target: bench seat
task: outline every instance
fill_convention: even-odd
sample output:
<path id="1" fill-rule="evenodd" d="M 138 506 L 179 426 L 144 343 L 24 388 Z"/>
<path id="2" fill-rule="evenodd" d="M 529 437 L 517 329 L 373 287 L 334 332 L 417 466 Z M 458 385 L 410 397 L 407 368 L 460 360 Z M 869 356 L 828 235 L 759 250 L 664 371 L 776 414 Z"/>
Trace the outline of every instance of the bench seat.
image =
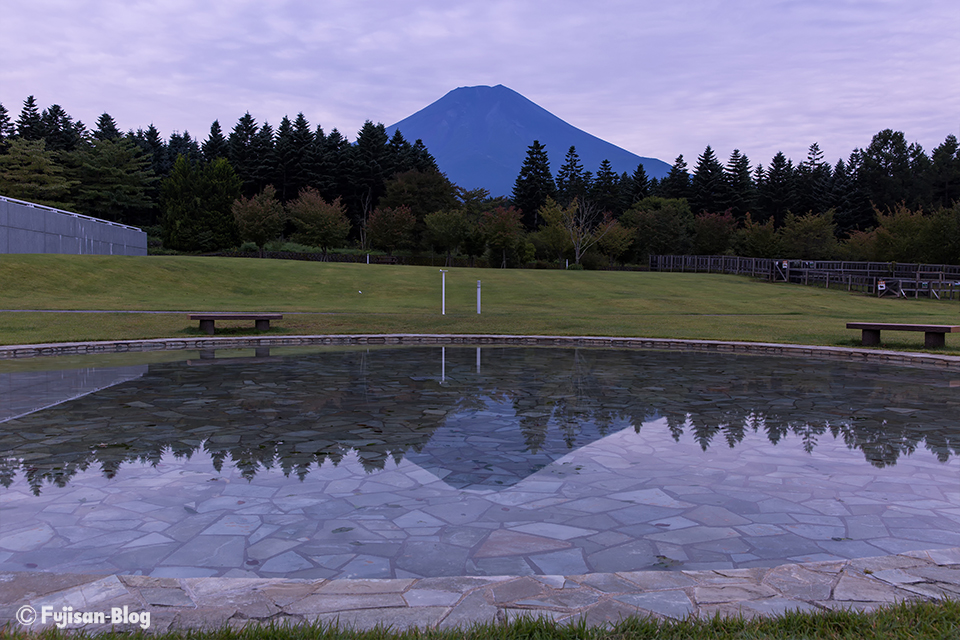
<path id="1" fill-rule="evenodd" d="M 199 320 L 199 329 L 210 335 L 214 335 L 215 331 L 215 320 L 254 320 L 256 331 L 268 331 L 270 320 L 278 320 L 283 318 L 282 314 L 276 313 L 198 313 L 189 315 L 191 320 Z"/>
<path id="2" fill-rule="evenodd" d="M 918 324 L 850 322 L 845 326 L 849 329 L 858 329 L 862 331 L 862 345 L 867 346 L 876 346 L 880 344 L 880 334 L 881 330 L 894 331 L 911 331 L 924 332 L 924 344 L 925 348 L 945 347 L 945 333 L 960 332 L 960 326 L 954 325 L 932 325 Z"/>

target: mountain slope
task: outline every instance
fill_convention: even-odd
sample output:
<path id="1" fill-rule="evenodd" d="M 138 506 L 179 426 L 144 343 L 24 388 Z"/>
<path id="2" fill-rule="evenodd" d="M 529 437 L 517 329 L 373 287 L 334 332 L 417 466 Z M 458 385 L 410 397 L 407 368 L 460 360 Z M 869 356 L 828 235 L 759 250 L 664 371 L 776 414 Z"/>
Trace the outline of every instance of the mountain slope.
<path id="1" fill-rule="evenodd" d="M 488 189 L 492 195 L 510 195 L 529 146 L 536 140 L 545 145 L 550 159 L 551 169 L 555 176 L 570 146 L 575 146 L 584 169 L 595 173 L 602 160 L 608 159 L 618 174 L 625 171 L 630 175 L 641 162 L 649 177 L 664 177 L 669 171 L 670 165 L 657 159 L 641 157 L 598 138 L 572 126 L 516 92 L 502 85 L 457 88 L 421 110 L 386 129 L 391 136 L 398 128 L 408 141 L 422 140 L 449 179 L 465 189 L 480 187 Z"/>

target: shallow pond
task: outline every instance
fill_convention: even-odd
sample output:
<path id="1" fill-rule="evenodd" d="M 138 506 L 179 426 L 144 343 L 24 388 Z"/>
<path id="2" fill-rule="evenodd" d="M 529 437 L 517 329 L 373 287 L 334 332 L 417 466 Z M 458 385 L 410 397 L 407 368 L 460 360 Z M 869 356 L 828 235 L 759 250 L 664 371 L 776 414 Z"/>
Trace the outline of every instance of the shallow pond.
<path id="1" fill-rule="evenodd" d="M 499 347 L 419 347 L 366 349 L 327 348 L 165 353 L 0 363 L 0 570 L 146 574 L 160 576 L 409 577 L 413 576 L 563 574 L 628 570 L 768 566 L 790 562 L 867 556 L 960 545 L 960 383 L 955 372 L 813 359 L 662 351 Z"/>

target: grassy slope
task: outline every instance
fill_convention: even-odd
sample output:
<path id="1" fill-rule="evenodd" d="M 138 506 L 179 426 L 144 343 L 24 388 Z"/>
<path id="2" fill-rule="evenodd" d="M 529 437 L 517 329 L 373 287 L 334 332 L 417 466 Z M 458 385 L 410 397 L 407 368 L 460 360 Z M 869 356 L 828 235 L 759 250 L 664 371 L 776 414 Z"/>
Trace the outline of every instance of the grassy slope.
<path id="1" fill-rule="evenodd" d="M 447 273 L 447 316 L 440 316 L 440 268 L 313 263 L 293 261 L 158 256 L 138 258 L 121 257 L 42 255 L 8 255 L 0 257 L 0 308 L 195 311 L 255 310 L 306 313 L 286 316 L 270 333 L 282 334 L 386 332 L 497 333 L 643 336 L 847 345 L 857 344 L 859 334 L 844 327 L 852 319 L 960 324 L 957 301 L 881 299 L 842 291 L 754 281 L 747 278 L 705 274 L 452 269 Z M 180 337 L 200 334 L 196 324 L 181 314 L 43 314 L 3 313 L 0 317 L 0 344 L 119 338 Z M 922 334 L 884 333 L 889 347 L 917 349 L 922 345 Z M 477 279 L 483 280 L 483 315 L 475 314 Z M 960 351 L 960 335 L 947 337 L 947 351 Z M 251 323 L 236 323 L 238 333 L 251 333 Z"/>

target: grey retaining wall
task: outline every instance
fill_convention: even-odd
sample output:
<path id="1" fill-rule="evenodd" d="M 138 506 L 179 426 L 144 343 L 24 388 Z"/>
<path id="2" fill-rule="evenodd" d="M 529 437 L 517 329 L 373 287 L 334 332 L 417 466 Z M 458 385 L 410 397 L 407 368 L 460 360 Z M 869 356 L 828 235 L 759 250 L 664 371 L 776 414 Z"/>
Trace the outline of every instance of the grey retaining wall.
<path id="1" fill-rule="evenodd" d="M 140 229 L 31 203 L 0 196 L 0 254 L 42 253 L 146 256 L 147 252 L 147 234 Z"/>

